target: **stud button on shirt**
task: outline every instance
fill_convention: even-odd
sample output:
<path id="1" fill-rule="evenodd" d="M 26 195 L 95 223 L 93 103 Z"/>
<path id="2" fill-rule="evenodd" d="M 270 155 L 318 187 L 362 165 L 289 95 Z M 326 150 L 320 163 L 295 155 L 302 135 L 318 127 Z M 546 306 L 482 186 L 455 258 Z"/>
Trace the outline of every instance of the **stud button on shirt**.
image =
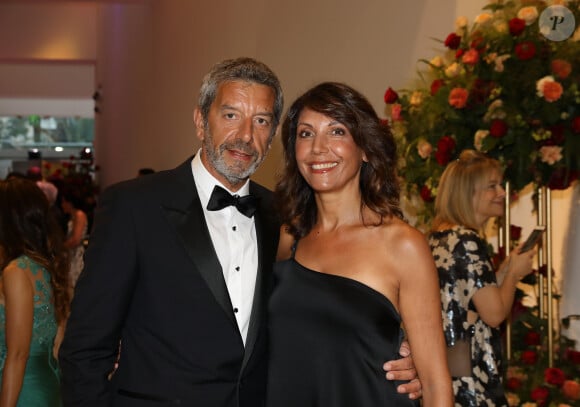
<path id="1" fill-rule="evenodd" d="M 192 168 L 196 185 L 213 245 L 220 263 L 232 306 L 233 311 L 242 339 L 245 345 L 253 301 L 258 263 L 258 253 L 254 217 L 249 218 L 240 213 L 235 207 L 231 206 L 215 211 L 210 211 L 206 209 L 211 193 L 217 181 L 209 174 L 201 162 L 198 152 L 192 162 Z M 249 190 L 249 183 L 235 193 L 241 196 L 248 194 Z"/>

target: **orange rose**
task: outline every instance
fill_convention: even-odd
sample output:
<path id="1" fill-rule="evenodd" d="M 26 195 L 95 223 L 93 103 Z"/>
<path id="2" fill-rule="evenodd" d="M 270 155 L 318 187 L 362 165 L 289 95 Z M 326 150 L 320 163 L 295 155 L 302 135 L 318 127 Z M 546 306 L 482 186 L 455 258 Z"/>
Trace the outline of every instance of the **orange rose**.
<path id="1" fill-rule="evenodd" d="M 566 397 L 573 400 L 579 400 L 580 398 L 580 384 L 577 382 L 573 380 L 565 380 L 562 386 L 562 392 L 565 396 Z"/>
<path id="2" fill-rule="evenodd" d="M 546 82 L 543 89 L 544 96 L 545 100 L 549 102 L 553 102 L 559 99 L 563 93 L 563 89 L 560 83 L 553 81 L 555 82 Z"/>
<path id="3" fill-rule="evenodd" d="M 539 97 L 543 97 L 546 101 L 551 102 L 557 101 L 561 96 L 563 92 L 563 87 L 559 82 L 555 81 L 552 76 L 546 76 L 538 81 L 536 85 L 537 90 L 537 94 Z"/>
<path id="4" fill-rule="evenodd" d="M 479 59 L 479 55 L 478 51 L 472 48 L 463 54 L 462 58 L 462 62 L 465 64 L 470 65 L 474 65 L 478 63 Z"/>
<path id="5" fill-rule="evenodd" d="M 450 105 L 458 109 L 464 108 L 466 105 L 469 93 L 468 93 L 467 89 L 458 87 L 453 89 L 452 89 L 449 95 L 448 101 Z"/>

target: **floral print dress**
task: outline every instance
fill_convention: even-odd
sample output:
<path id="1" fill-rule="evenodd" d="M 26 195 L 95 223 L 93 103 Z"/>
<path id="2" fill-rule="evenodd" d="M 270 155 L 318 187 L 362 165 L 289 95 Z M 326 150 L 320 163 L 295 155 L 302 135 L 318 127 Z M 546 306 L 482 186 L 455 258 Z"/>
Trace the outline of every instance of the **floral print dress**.
<path id="1" fill-rule="evenodd" d="M 451 229 L 430 233 L 429 242 L 437 267 L 440 285 L 443 322 L 447 346 L 452 347 L 458 340 L 471 340 L 471 364 L 472 374 L 468 377 L 453 377 L 453 384 L 456 406 L 466 407 L 493 406 L 507 406 L 501 379 L 501 338 L 499 329 L 490 327 L 478 317 L 472 325 L 467 322 L 467 315 L 469 310 L 477 312 L 471 300 L 476 291 L 488 285 L 497 285 L 496 278 L 487 250 L 487 244 L 475 231 L 461 226 L 456 226 Z"/>

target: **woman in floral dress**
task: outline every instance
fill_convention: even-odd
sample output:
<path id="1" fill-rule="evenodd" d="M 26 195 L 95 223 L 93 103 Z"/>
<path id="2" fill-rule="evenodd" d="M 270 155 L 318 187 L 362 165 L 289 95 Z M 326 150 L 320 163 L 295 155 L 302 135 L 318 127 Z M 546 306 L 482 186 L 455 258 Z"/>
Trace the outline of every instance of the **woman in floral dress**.
<path id="1" fill-rule="evenodd" d="M 507 406 L 501 379 L 501 341 L 499 327 L 511 310 L 517 283 L 532 270 L 533 251 L 519 253 L 519 247 L 515 249 L 501 266 L 497 276 L 492 266 L 482 231 L 490 218 L 504 214 L 505 192 L 502 186 L 502 173 L 499 162 L 473 150 L 464 150 L 459 158 L 448 165 L 441 178 L 435 203 L 436 213 L 429 239 L 439 275 L 444 330 L 448 349 L 448 358 L 453 381 L 456 406 L 468 407 L 489 406 Z"/>

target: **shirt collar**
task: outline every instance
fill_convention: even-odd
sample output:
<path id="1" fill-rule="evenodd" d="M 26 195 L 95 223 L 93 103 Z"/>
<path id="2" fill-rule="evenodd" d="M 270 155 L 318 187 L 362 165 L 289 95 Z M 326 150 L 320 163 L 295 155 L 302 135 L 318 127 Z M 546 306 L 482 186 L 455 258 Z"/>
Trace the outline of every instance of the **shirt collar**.
<path id="1" fill-rule="evenodd" d="M 205 167 L 201 160 L 201 148 L 195 155 L 191 163 L 192 171 L 196 187 L 202 205 L 205 209 L 207 205 L 212 192 L 215 185 L 218 185 L 228 191 L 232 194 L 236 194 L 240 196 L 244 196 L 249 194 L 249 186 L 250 182 L 248 179 L 246 182 L 238 191 L 234 192 L 230 190 L 214 177 Z"/>

